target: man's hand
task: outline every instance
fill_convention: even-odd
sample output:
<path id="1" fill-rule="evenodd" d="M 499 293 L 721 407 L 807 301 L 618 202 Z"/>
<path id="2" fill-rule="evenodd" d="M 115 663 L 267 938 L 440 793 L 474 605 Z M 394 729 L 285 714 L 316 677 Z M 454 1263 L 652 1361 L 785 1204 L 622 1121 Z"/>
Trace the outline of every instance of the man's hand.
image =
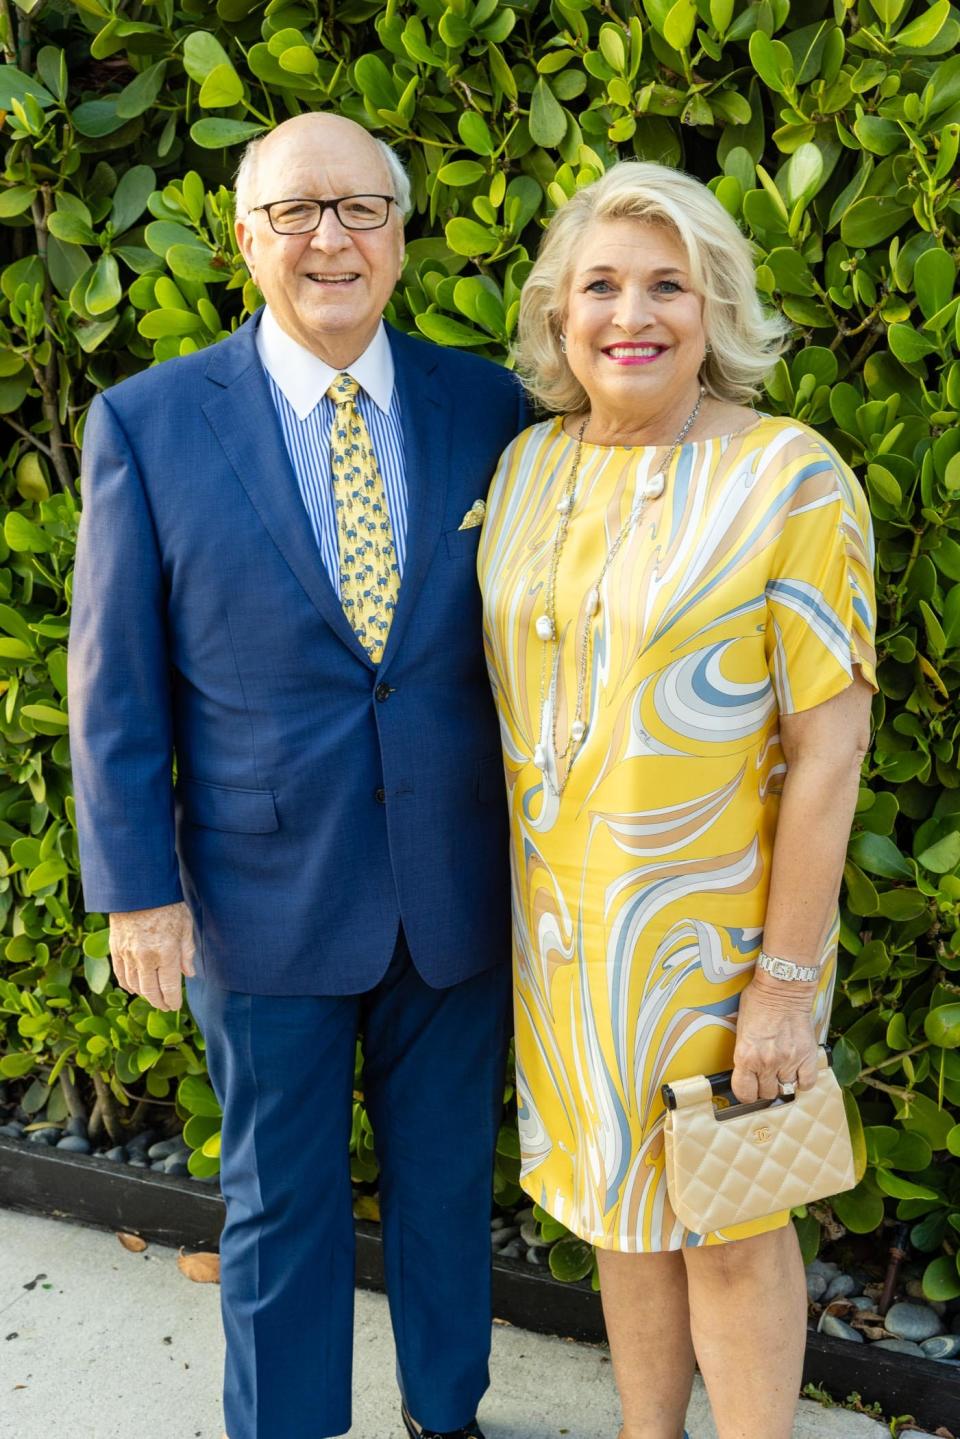
<path id="1" fill-rule="evenodd" d="M 174 1010 L 180 1008 L 182 1001 L 181 975 L 194 976 L 194 945 L 192 916 L 185 903 L 180 902 L 156 908 L 110 914 L 110 948 L 114 972 L 119 985 L 129 992 L 141 995 L 158 1010 Z"/>
<path id="2" fill-rule="evenodd" d="M 817 985 L 771 981 L 759 976 L 749 983 L 741 994 L 731 1088 L 740 1103 L 777 1098 L 779 1081 L 796 1083 L 800 1091 L 815 1086 L 818 1070 L 818 1047 L 812 1012 Z"/>

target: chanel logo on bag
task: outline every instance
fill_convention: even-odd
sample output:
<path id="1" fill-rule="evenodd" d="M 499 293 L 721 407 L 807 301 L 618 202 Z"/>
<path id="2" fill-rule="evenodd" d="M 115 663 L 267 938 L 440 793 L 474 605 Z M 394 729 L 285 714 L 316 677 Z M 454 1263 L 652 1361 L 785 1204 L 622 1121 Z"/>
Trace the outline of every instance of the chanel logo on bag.
<path id="1" fill-rule="evenodd" d="M 753 1136 L 757 1143 L 761 1144 L 767 1142 L 772 1136 L 772 1130 L 767 1126 L 760 1126 L 753 1130 Z"/>

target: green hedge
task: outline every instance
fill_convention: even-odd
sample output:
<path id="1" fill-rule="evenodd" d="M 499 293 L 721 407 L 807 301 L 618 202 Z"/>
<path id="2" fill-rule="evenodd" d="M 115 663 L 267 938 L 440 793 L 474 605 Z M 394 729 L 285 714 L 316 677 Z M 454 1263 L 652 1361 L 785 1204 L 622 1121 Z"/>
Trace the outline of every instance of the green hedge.
<path id="1" fill-rule="evenodd" d="M 145 0 L 0 0 L 0 102 L 5 170 L 0 202 L 0 410 L 3 534 L 0 556 L 0 908 L 0 1076 L 30 1079 L 26 1107 L 53 1119 L 97 1088 L 98 1120 L 116 1131 L 124 1108 L 145 1098 L 178 1105 L 200 1173 L 216 1169 L 220 1126 L 190 1017 L 156 1012 L 111 986 L 103 916 L 82 914 L 66 735 L 65 644 L 77 513 L 77 455 L 90 396 L 135 370 L 221 339 L 259 302 L 231 236 L 230 176 L 244 139 L 300 109 L 336 108 L 397 145 L 415 181 L 408 262 L 390 316 L 401 327 L 502 360 L 515 328 L 519 294 L 544 219 L 620 154 L 679 164 L 707 181 L 756 244 L 759 287 L 797 325 L 798 345 L 773 373 L 764 407 L 817 425 L 860 472 L 870 496 L 879 544 L 879 696 L 846 874 L 840 978 L 834 1020 L 837 1070 L 862 1116 L 867 1175 L 832 1211 L 850 1231 L 869 1233 L 887 1214 L 911 1222 L 913 1243 L 931 1258 L 925 1283 L 930 1297 L 960 1296 L 960 1183 L 949 1156 L 960 1153 L 960 770 L 956 753 L 960 639 L 960 384 L 955 167 L 960 133 L 960 57 L 960 20 L 948 0 L 636 0 L 388 0 L 269 0 Z M 517 1200 L 517 1134 L 508 1122 L 501 1135 L 498 1198 Z M 352 1147 L 355 1179 L 376 1178 L 370 1129 L 358 1100 Z M 590 1271 L 590 1251 L 562 1237 L 550 1257 L 565 1278 Z M 799 1218 L 805 1251 L 815 1250 L 826 1208 Z"/>

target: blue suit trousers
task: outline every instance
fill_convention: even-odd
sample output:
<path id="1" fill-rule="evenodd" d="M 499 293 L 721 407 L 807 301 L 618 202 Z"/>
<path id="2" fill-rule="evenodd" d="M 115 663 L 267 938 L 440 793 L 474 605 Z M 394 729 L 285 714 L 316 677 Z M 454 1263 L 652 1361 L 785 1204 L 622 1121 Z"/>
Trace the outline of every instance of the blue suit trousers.
<path id="1" fill-rule="evenodd" d="M 509 1029 L 509 969 L 500 965 L 446 989 L 431 989 L 414 968 L 401 930 L 389 969 L 373 990 L 355 996 L 254 995 L 226 989 L 208 977 L 188 981 L 189 1002 L 204 1034 L 210 1077 L 224 1111 L 221 1182 L 228 1213 L 221 1243 L 221 1288 L 226 1347 L 224 1406 L 228 1439 L 322 1439 L 347 1432 L 351 1423 L 354 1244 L 349 1156 L 356 1037 L 364 1038 L 364 1092 L 381 1169 L 380 1192 L 386 1281 L 402 1397 L 420 1424 L 443 1431 L 459 1428 L 473 1416 L 488 1385 L 491 1309 L 490 1213 L 493 1159 L 502 1106 L 504 1062 Z"/>

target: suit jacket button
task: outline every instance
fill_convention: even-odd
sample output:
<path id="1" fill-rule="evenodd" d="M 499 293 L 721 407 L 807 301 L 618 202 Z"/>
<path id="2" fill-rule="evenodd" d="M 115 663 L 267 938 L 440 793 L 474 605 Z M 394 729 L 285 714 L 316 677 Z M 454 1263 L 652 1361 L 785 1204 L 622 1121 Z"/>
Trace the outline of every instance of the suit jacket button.
<path id="1" fill-rule="evenodd" d="M 374 693 L 376 700 L 382 702 L 386 701 L 392 692 L 391 686 L 384 682 L 377 683 Z"/>
<path id="2" fill-rule="evenodd" d="M 386 792 L 384 788 L 378 787 L 374 792 L 374 798 L 377 803 L 381 804 L 385 804 L 386 800 Z"/>

